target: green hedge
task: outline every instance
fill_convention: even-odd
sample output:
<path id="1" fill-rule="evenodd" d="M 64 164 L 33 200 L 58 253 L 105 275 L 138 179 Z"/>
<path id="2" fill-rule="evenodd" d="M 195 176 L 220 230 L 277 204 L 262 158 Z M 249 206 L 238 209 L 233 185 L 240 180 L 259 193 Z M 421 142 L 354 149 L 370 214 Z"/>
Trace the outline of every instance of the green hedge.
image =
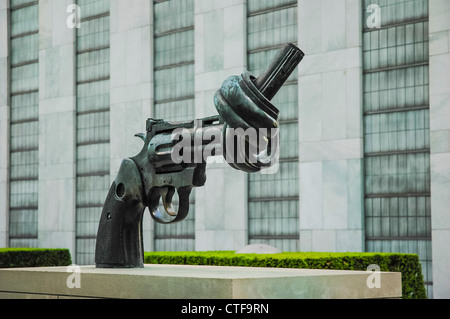
<path id="1" fill-rule="evenodd" d="M 45 249 L 23 248 L 0 248 L 0 268 L 12 268 L 35 267 L 62 266 L 67 266 L 72 264 L 69 249 Z"/>
<path id="2" fill-rule="evenodd" d="M 321 269 L 354 270 L 366 271 L 368 266 L 374 264 L 378 265 L 381 271 L 396 272 L 401 272 L 402 276 L 402 294 L 404 299 L 426 299 L 427 297 L 423 279 L 422 271 L 418 256 L 414 254 L 386 253 L 305 253 L 301 252 L 274 254 L 236 254 L 232 251 L 218 251 L 214 252 L 146 252 L 144 257 L 147 264 L 175 264 L 198 265 L 231 266 L 258 267 L 296 268 L 311 269 Z"/>

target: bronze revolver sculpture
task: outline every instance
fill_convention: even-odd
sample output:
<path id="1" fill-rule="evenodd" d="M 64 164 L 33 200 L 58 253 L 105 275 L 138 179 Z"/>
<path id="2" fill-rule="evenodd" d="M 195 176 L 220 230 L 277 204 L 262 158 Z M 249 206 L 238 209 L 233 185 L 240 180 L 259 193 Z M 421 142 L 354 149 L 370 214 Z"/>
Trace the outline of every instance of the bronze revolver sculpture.
<path id="1" fill-rule="evenodd" d="M 144 146 L 138 155 L 123 160 L 117 176 L 110 189 L 103 208 L 98 229 L 95 256 L 96 268 L 134 268 L 143 267 L 143 256 L 142 219 L 145 208 L 148 207 L 152 218 L 159 223 L 176 223 L 185 219 L 189 210 L 189 198 L 192 188 L 204 186 L 206 179 L 206 160 L 208 156 L 222 155 L 230 166 L 241 171 L 253 173 L 273 165 L 277 152 L 275 140 L 278 134 L 278 118 L 279 110 L 270 102 L 303 58 L 304 53 L 293 44 L 287 44 L 281 48 L 266 71 L 256 78 L 248 73 L 227 78 L 214 97 L 214 103 L 219 115 L 183 123 L 175 123 L 152 119 L 147 120 L 146 134 L 137 134 L 144 142 Z M 178 208 L 176 212 L 173 206 L 172 199 L 176 189 L 178 196 Z M 256 133 L 256 138 L 249 138 L 248 132 L 252 130 Z M 164 209 L 163 214 L 159 208 L 161 198 Z"/>

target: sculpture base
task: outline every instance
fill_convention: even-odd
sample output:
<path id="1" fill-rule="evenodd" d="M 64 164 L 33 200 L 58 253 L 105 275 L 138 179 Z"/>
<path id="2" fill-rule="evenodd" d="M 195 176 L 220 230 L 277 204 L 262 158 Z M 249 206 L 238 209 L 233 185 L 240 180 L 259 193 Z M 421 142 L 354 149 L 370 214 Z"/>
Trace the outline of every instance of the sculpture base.
<path id="1" fill-rule="evenodd" d="M 227 267 L 175 265 L 146 265 L 142 269 L 99 269 L 94 266 L 0 269 L 0 299 L 11 298 L 17 299 L 26 298 L 91 298 L 200 299 L 291 299 L 314 298 L 339 299 L 358 298 L 401 298 L 401 273 L 391 273 L 383 272 L 375 274 L 363 271 L 317 270 L 299 269 Z M 372 284 L 372 276 L 378 276 L 379 288 L 369 288 Z"/>

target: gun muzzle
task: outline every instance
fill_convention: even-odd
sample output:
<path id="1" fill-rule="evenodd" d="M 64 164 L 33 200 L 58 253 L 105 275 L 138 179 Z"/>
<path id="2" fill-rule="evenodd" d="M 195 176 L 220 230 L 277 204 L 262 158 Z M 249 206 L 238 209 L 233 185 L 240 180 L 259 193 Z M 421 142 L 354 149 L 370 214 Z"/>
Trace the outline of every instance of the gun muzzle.
<path id="1" fill-rule="evenodd" d="M 297 47 L 290 43 L 282 47 L 274 58 L 266 71 L 260 74 L 254 82 L 254 85 L 270 102 L 277 93 L 304 57 L 304 53 Z"/>

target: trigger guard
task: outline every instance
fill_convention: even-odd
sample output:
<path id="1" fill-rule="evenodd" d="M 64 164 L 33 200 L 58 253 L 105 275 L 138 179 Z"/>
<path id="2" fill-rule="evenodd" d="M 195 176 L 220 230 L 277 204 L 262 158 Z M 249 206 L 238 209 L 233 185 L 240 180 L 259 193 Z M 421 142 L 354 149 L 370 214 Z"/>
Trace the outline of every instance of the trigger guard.
<path id="1" fill-rule="evenodd" d="M 164 189 L 154 187 L 150 192 L 149 201 L 149 208 L 150 214 L 154 221 L 161 224 L 170 224 L 177 223 L 183 221 L 187 217 L 189 210 L 189 196 L 192 189 L 192 185 L 187 187 L 182 187 L 178 189 L 179 201 L 179 205 L 178 210 L 174 218 L 170 220 L 164 218 L 159 207 L 159 201 L 162 195 L 166 195 Z M 171 196 L 170 198 L 170 206 L 171 204 Z M 165 211 L 166 215 L 170 215 Z"/>

